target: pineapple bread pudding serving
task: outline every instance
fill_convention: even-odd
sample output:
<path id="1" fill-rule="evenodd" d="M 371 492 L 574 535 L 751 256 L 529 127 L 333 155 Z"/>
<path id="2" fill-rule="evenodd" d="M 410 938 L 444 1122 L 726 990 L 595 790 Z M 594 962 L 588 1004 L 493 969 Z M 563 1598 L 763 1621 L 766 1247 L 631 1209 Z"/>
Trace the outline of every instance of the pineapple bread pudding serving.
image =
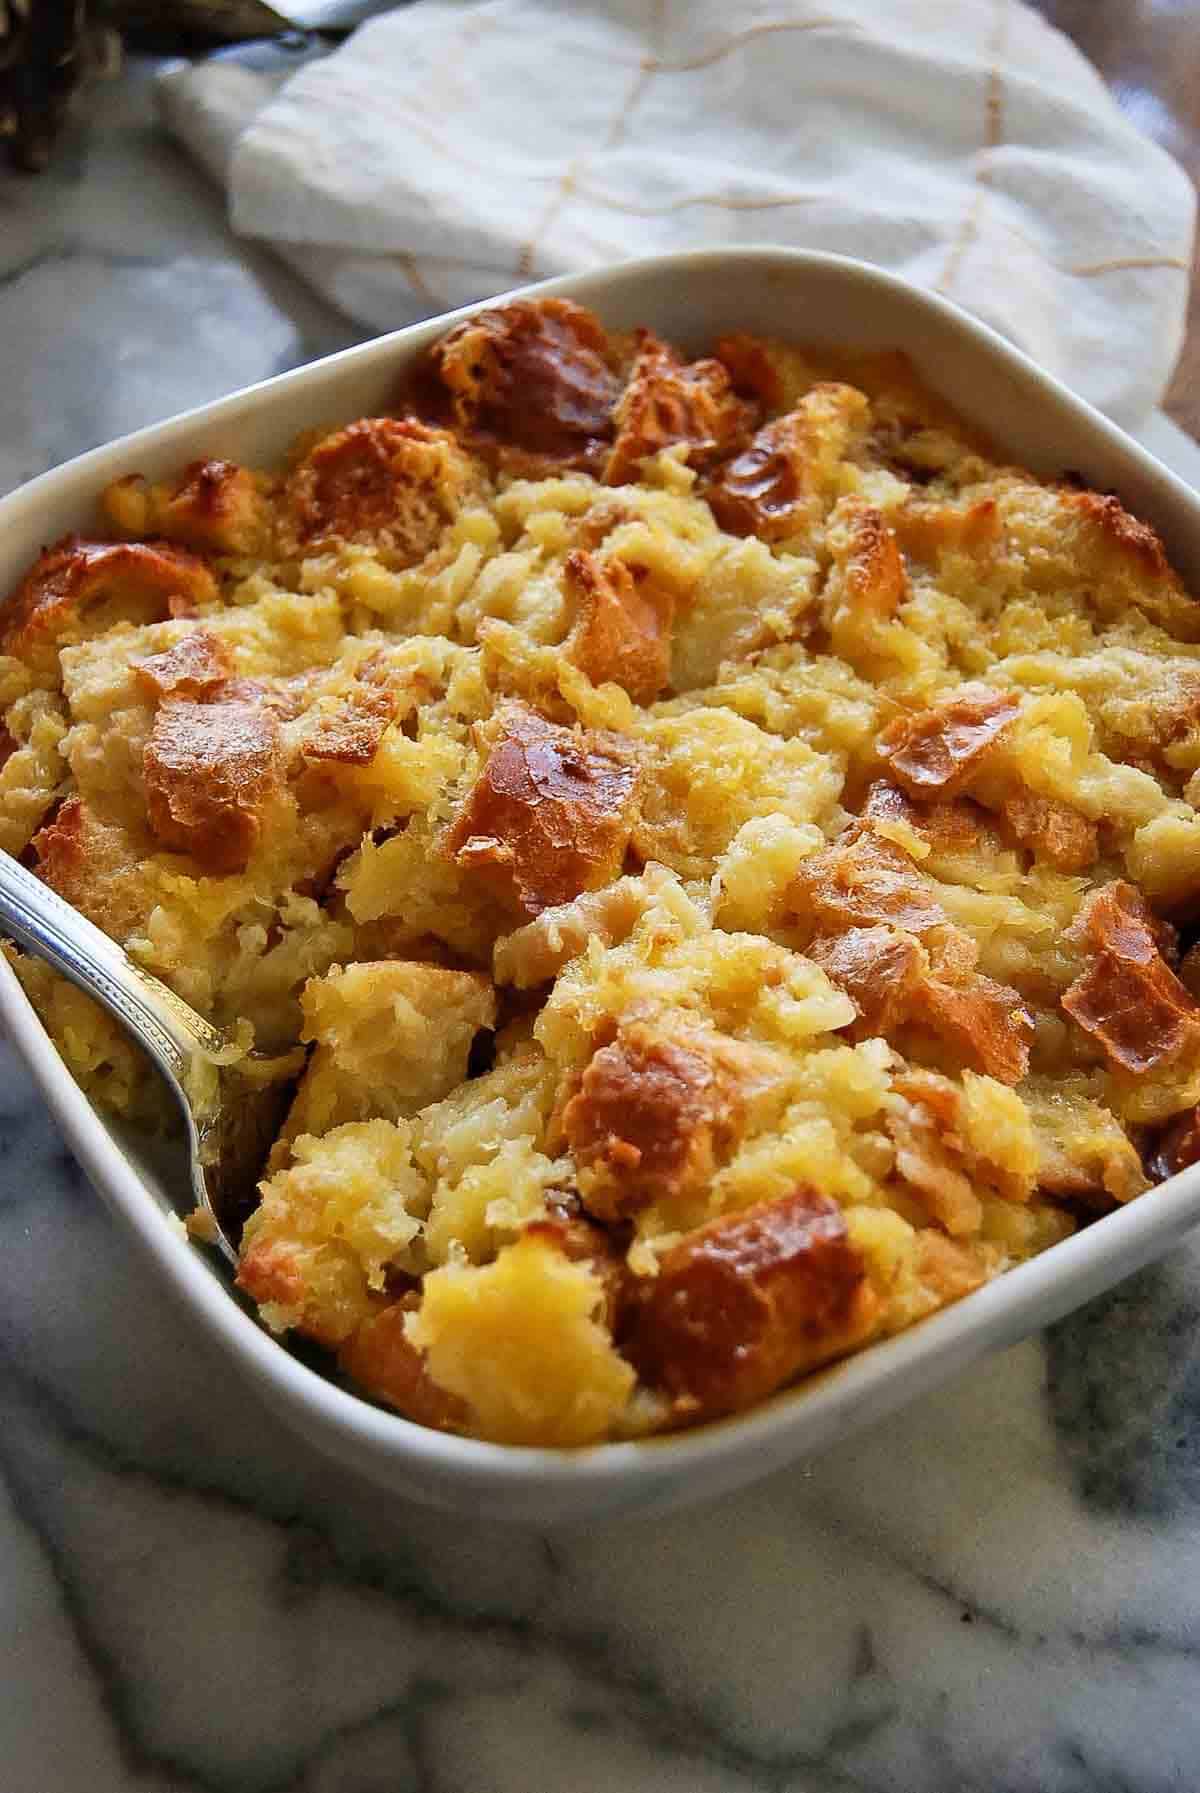
<path id="1" fill-rule="evenodd" d="M 160 486 L 132 472 L 105 492 L 90 531 L 47 548 L 0 610 L 0 842 L 189 1002 L 265 1052 L 289 1104 L 242 1232 L 239 1282 L 272 1330 L 318 1340 L 353 1386 L 422 1424 L 509 1443 L 572 1446 L 708 1421 L 937 1310 L 1200 1157 L 1200 955 L 1179 934 L 1200 919 L 1200 613 L 1149 530 L 1111 497 L 1005 466 L 892 355 L 829 354 L 734 334 L 694 362 L 647 330 L 618 338 L 577 305 L 548 298 L 492 308 L 445 334 L 384 413 L 302 441 L 283 470 L 193 462 Z M 69 1066 L 96 1101 L 141 1126 L 166 1122 L 159 1083 L 107 1016 L 36 961 L 12 959 Z"/>

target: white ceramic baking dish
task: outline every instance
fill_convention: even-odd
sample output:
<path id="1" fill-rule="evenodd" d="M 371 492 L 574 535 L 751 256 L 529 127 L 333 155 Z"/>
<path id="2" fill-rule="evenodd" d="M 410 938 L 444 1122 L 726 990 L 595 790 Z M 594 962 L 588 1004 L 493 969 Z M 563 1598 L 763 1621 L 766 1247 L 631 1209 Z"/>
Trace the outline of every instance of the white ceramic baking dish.
<path id="1" fill-rule="evenodd" d="M 220 1268 L 172 1227 L 170 1182 L 128 1151 L 73 1082 L 6 963 L 0 959 L 0 1015 L 84 1169 L 179 1298 L 217 1337 L 274 1408 L 323 1451 L 397 1493 L 466 1512 L 548 1523 L 611 1513 L 659 1510 L 719 1493 L 814 1452 L 949 1378 L 985 1353 L 1055 1319 L 1168 1249 L 1200 1219 L 1200 1165 L 925 1322 L 784 1392 L 747 1414 L 691 1433 L 567 1452 L 512 1448 L 438 1435 L 358 1399 L 289 1354 L 234 1298 Z M 989 330 L 950 304 L 854 260 L 785 250 L 745 248 L 660 257 L 524 290 L 567 295 L 594 308 L 611 328 L 645 323 L 698 352 L 723 331 L 746 329 L 800 341 L 906 350 L 930 384 L 1013 457 L 1045 475 L 1072 470 L 1157 526 L 1183 576 L 1200 590 L 1200 498 L 1150 455 Z M 195 456 L 225 456 L 254 464 L 276 463 L 298 432 L 385 408 L 401 371 L 451 321 L 444 317 L 354 348 L 86 454 L 0 500 L 0 592 L 9 588 L 46 541 L 89 524 L 98 491 L 113 477 L 134 469 L 156 478 Z"/>

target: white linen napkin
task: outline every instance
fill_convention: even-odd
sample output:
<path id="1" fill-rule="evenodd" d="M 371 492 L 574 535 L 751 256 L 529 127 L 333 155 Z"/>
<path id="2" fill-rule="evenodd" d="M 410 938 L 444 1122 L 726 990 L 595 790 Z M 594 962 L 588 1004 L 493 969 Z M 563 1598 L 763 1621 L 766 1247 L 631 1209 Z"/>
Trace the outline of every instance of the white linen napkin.
<path id="1" fill-rule="evenodd" d="M 673 248 L 766 241 L 861 256 L 950 296 L 985 319 L 1094 403 L 1128 424 L 1141 420 L 1160 399 L 1182 341 L 1196 196 L 1178 165 L 1128 124 L 1096 73 L 1069 43 L 1015 0 L 552 0 L 425 0 L 365 23 L 341 48 L 285 77 L 218 61 L 166 72 L 160 90 L 164 122 L 227 188 L 234 230 L 270 242 L 318 289 L 361 323 L 382 330 L 543 277 Z"/>

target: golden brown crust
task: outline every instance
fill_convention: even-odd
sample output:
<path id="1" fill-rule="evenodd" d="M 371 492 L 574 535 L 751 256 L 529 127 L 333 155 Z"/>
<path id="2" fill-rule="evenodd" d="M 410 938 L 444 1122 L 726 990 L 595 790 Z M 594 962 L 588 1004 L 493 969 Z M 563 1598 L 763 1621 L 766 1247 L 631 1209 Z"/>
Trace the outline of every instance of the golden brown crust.
<path id="1" fill-rule="evenodd" d="M 259 545 L 263 532 L 262 504 L 254 478 L 247 470 L 227 460 L 210 459 L 191 462 L 156 518 L 156 527 L 165 537 L 195 547 L 225 553 L 250 553 Z"/>
<path id="2" fill-rule="evenodd" d="M 1114 495 L 1084 491 L 1065 493 L 1063 505 L 1096 531 L 1118 555 L 1132 562 L 1136 572 L 1154 579 L 1166 579 L 1173 576 L 1160 539 L 1151 527 L 1132 516 Z"/>
<path id="3" fill-rule="evenodd" d="M 236 1277 L 237 1285 L 259 1304 L 276 1304 L 290 1308 L 301 1307 L 307 1293 L 300 1254 L 289 1241 L 272 1237 L 256 1238 L 242 1251 Z"/>
<path id="4" fill-rule="evenodd" d="M 1003 802 L 1001 815 L 1018 842 L 1058 871 L 1074 875 L 1087 871 L 1099 857 L 1099 836 L 1096 824 L 1069 805 L 1026 790 L 1019 790 Z"/>
<path id="5" fill-rule="evenodd" d="M 565 299 L 542 299 L 489 308 L 451 330 L 431 351 L 431 370 L 445 393 L 455 426 L 464 439 L 482 449 L 493 443 L 570 464 L 592 464 L 612 437 L 612 411 L 620 392 L 620 382 L 609 365 L 607 335 L 593 314 Z"/>
<path id="6" fill-rule="evenodd" d="M 85 805 L 80 797 L 75 795 L 65 798 L 30 842 L 38 876 L 71 901 L 71 893 L 77 888 L 87 869 Z"/>
<path id="7" fill-rule="evenodd" d="M 1032 1019 L 1016 992 L 974 971 L 975 945 L 961 931 L 948 929 L 938 944 L 938 963 L 917 939 L 886 925 L 850 928 L 839 935 L 812 940 L 806 951 L 855 1003 L 860 1019 L 854 1031 L 858 1037 L 889 1036 L 900 1027 L 915 1026 L 949 1043 L 965 1065 L 1012 1085 L 1027 1073 L 1033 1033 Z"/>
<path id="8" fill-rule="evenodd" d="M 610 681 L 620 685 L 636 704 L 652 703 L 669 681 L 674 598 L 645 569 L 631 567 L 616 555 L 603 562 L 585 548 L 570 552 L 565 565 L 565 588 L 576 604 L 576 620 L 565 647 L 566 655 L 595 685 Z"/>
<path id="9" fill-rule="evenodd" d="M 161 653 L 133 659 L 132 668 L 136 679 L 154 698 L 171 697 L 204 698 L 213 695 L 225 684 L 233 670 L 232 657 L 223 641 L 209 630 L 197 627 Z"/>
<path id="10" fill-rule="evenodd" d="M 931 708 L 897 719 L 880 735 L 879 752 L 891 775 L 910 795 L 951 797 L 961 791 L 978 772 L 986 756 L 1013 723 L 1020 708 L 1020 698 L 1013 693 L 974 683 L 961 686 Z"/>
<path id="11" fill-rule="evenodd" d="M 895 1024 L 917 1027 L 946 1041 L 963 1063 L 1011 1085 L 1028 1070 L 1033 1021 L 1017 992 L 975 971 L 978 948 L 968 934 L 951 924 L 932 880 L 916 868 L 903 850 L 876 832 L 873 821 L 908 818 L 892 786 L 874 785 L 867 804 L 873 814 L 851 825 L 835 843 L 804 860 L 786 895 L 786 904 L 808 952 L 851 997 L 860 1011 L 859 1035 Z M 943 833 L 970 824 L 954 804 L 929 805 Z"/>
<path id="12" fill-rule="evenodd" d="M 617 1038 L 594 1053 L 562 1115 L 563 1134 L 576 1162 L 581 1194 L 590 1212 L 603 1221 L 622 1220 L 646 1205 L 702 1188 L 737 1138 L 753 1095 L 769 1086 L 778 1069 L 771 1054 L 729 1038 L 702 1037 L 677 1026 L 668 1032 L 647 1022 L 631 1021 L 621 1027 Z"/>
<path id="13" fill-rule="evenodd" d="M 859 1012 L 858 1032 L 864 1037 L 887 1036 L 909 1020 L 917 993 L 928 974 L 928 959 L 912 936 L 881 924 L 868 927 L 852 927 L 840 934 L 811 941 L 806 952 L 851 999 Z"/>
<path id="14" fill-rule="evenodd" d="M 417 564 L 436 546 L 460 502 L 476 485 L 475 471 L 451 434 L 409 418 L 378 417 L 361 419 L 319 441 L 290 475 L 284 490 L 280 539 L 285 554 L 308 554 L 342 541 L 371 544 L 402 564 Z"/>
<path id="15" fill-rule="evenodd" d="M 886 1129 L 894 1144 L 896 1176 L 933 1222 L 951 1236 L 967 1237 L 979 1234 L 982 1206 L 968 1174 L 960 1132 L 960 1097 L 951 1081 L 930 1072 L 911 1072 L 894 1080 L 896 1102 L 886 1118 Z"/>
<path id="16" fill-rule="evenodd" d="M 143 758 L 149 824 L 163 845 L 192 855 L 209 873 L 225 873 L 243 869 L 261 832 L 263 808 L 281 784 L 277 720 L 268 708 L 241 700 L 199 703 L 177 698 L 160 706 Z"/>
<path id="17" fill-rule="evenodd" d="M 618 871 L 629 836 L 638 775 L 631 747 L 612 734 L 564 728 L 515 703 L 503 706 L 482 772 L 445 840 L 445 851 L 462 867 L 479 873 L 509 906 L 529 917 L 609 881 Z"/>
<path id="18" fill-rule="evenodd" d="M 986 556 L 999 545 L 1003 534 L 998 505 L 994 498 L 984 498 L 965 504 L 911 498 L 893 513 L 892 524 L 902 551 L 916 562 L 934 566 L 947 553 L 963 553 L 975 558 Z"/>
<path id="19" fill-rule="evenodd" d="M 637 331 L 638 349 L 631 373 L 613 413 L 616 437 L 602 475 L 606 484 L 619 485 L 637 476 L 640 461 L 668 447 L 684 447 L 689 464 L 701 466 L 729 452 L 755 426 L 755 408 L 736 396 L 726 367 L 713 358 L 686 364 L 678 353 L 649 330 Z"/>
<path id="20" fill-rule="evenodd" d="M 767 542 L 781 541 L 809 527 L 837 492 L 826 489 L 830 457 L 836 459 L 853 424 L 869 408 L 863 395 L 837 382 L 823 382 L 812 387 L 795 410 L 764 425 L 740 454 L 721 465 L 704 493 L 720 528 L 738 536 L 754 535 Z"/>
<path id="21" fill-rule="evenodd" d="M 844 500 L 834 513 L 838 539 L 833 546 L 839 573 L 836 610 L 833 619 L 835 630 L 840 623 L 860 627 L 869 620 L 885 620 L 893 617 L 908 593 L 908 581 L 895 533 L 878 508 L 860 499 Z"/>
<path id="22" fill-rule="evenodd" d="M 877 780 L 869 787 L 862 813 L 865 818 L 886 824 L 901 823 L 926 842 L 936 853 L 954 852 L 981 846 L 986 850 L 998 850 L 1003 843 L 987 812 L 972 799 L 964 797 L 917 800 L 887 780 Z"/>
<path id="23" fill-rule="evenodd" d="M 172 482 L 152 487 L 137 473 L 116 481 L 104 492 L 101 503 L 110 520 L 123 532 L 137 535 L 154 534 L 196 549 L 226 554 L 251 554 L 265 545 L 268 532 L 268 510 L 256 479 L 247 469 L 227 460 L 207 459 L 190 462 Z"/>
<path id="24" fill-rule="evenodd" d="M 963 1063 L 1008 1085 L 1018 1084 L 1028 1071 L 1034 1032 L 1033 1019 L 1016 991 L 974 971 L 956 979 L 929 975 L 918 988 L 912 1008 L 911 1022 L 950 1043 Z"/>
<path id="25" fill-rule="evenodd" d="M 796 532 L 806 520 L 809 489 L 806 474 L 807 427 L 801 414 L 793 412 L 762 427 L 745 450 L 721 469 L 705 493 L 720 528 L 739 536 L 755 535 L 766 541 L 781 540 Z"/>
<path id="26" fill-rule="evenodd" d="M 1100 1045 L 1111 1065 L 1122 1070 L 1141 1074 L 1200 1042 L 1200 1008 L 1162 957 L 1154 923 L 1139 892 L 1131 885 L 1118 881 L 1097 891 L 1088 899 L 1071 933 L 1088 954 L 1086 968 L 1061 997 L 1062 1009 Z"/>
<path id="27" fill-rule="evenodd" d="M 656 1277 L 645 1279 L 632 1302 L 623 1341 L 626 1352 L 646 1381 L 671 1397 L 677 1421 L 694 1422 L 745 1409 L 802 1372 L 840 1353 L 871 1331 L 878 1303 L 836 1203 L 804 1187 L 782 1199 L 718 1218 L 685 1237 L 662 1257 Z"/>
<path id="28" fill-rule="evenodd" d="M 339 1369 L 354 1382 L 413 1422 L 443 1431 L 466 1431 L 469 1417 L 465 1403 L 433 1381 L 423 1353 L 410 1340 L 405 1329 L 406 1316 L 420 1305 L 418 1300 L 408 1297 L 387 1306 L 361 1323 L 338 1351 Z"/>
<path id="29" fill-rule="evenodd" d="M 352 765 L 367 765 L 374 759 L 383 737 L 396 712 L 396 701 L 392 692 L 382 687 L 364 684 L 341 696 L 333 710 L 319 712 L 306 730 L 301 743 L 301 750 L 306 758 Z"/>
<path id="30" fill-rule="evenodd" d="M 613 498 L 592 504 L 578 520 L 575 527 L 575 545 L 582 550 L 594 550 L 602 544 L 607 536 L 622 524 L 632 520 L 633 514 L 625 504 Z"/>
<path id="31" fill-rule="evenodd" d="M 919 936 L 946 924 L 947 919 L 931 881 L 916 870 L 907 855 L 893 843 L 880 837 L 868 823 L 853 826 L 829 847 L 804 860 L 785 897 L 788 910 L 809 937 L 841 933 L 848 928 L 887 924 Z"/>
<path id="32" fill-rule="evenodd" d="M 106 822 L 77 794 L 63 799 L 30 843 L 36 874 L 70 904 L 79 909 L 112 937 L 122 942 L 144 919 L 138 875 L 138 845 L 124 829 Z"/>
<path id="33" fill-rule="evenodd" d="M 735 390 L 742 396 L 756 399 L 769 411 L 777 410 L 782 404 L 784 395 L 782 382 L 762 340 L 748 333 L 731 333 L 717 339 L 714 352 L 717 358 L 729 371 Z"/>
<path id="34" fill-rule="evenodd" d="M 42 644 L 50 644 L 88 608 L 112 601 L 133 621 L 154 621 L 191 614 L 198 605 L 215 601 L 219 592 L 212 574 L 201 558 L 168 544 L 94 542 L 71 534 L 43 552 L 0 610 L 0 649 L 21 659 Z"/>
<path id="35" fill-rule="evenodd" d="M 335 1304 L 328 1305 L 315 1293 L 312 1280 L 314 1267 L 323 1255 L 322 1247 L 305 1240 L 275 1233 L 254 1231 L 262 1212 L 261 1208 L 250 1217 L 245 1231 L 235 1284 L 265 1310 L 275 1309 L 289 1311 L 289 1324 L 306 1337 L 333 1352 L 337 1352 L 360 1322 L 361 1297 L 343 1311 Z"/>
<path id="36" fill-rule="evenodd" d="M 903 779 L 906 789 L 880 780 L 872 786 L 863 812 L 879 820 L 905 822 L 937 851 L 962 851 L 976 845 L 998 851 L 1002 839 L 986 810 L 968 796 L 944 794 L 973 787 L 977 775 L 990 767 L 992 744 L 1003 736 L 1011 717 L 1008 705 L 989 710 L 990 700 L 977 695 L 980 687 L 970 687 L 971 696 L 960 707 L 953 699 L 915 717 L 901 718 L 881 736 L 880 751 L 892 774 Z M 1084 873 L 1096 862 L 1100 851 L 1098 825 L 1069 804 L 1044 796 L 1018 781 L 998 800 L 998 816 L 1010 840 L 1056 870 L 1070 874 Z"/>

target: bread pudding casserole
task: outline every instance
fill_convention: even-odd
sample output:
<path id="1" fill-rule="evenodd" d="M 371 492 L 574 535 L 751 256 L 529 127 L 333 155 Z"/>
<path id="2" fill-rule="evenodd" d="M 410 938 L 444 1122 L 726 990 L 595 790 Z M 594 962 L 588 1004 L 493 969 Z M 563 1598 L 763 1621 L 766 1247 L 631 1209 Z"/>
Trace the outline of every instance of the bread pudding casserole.
<path id="1" fill-rule="evenodd" d="M 133 471 L 104 492 L 91 530 L 47 548 L 0 609 L 0 842 L 192 1005 L 235 1032 L 287 1115 L 247 1205 L 237 1281 L 273 1331 L 318 1341 L 354 1387 L 424 1425 L 512 1444 L 577 1446 L 713 1420 L 947 1305 L 1200 1157 L 1200 949 L 1184 950 L 1200 911 L 1200 613 L 1149 528 L 1070 474 L 1051 484 L 1002 461 L 892 354 L 832 353 L 734 334 L 696 361 L 645 329 L 620 337 L 568 300 L 497 305 L 448 330 L 381 413 L 302 440 L 282 471 L 196 461 L 159 485 Z M 40 963 L 11 955 L 65 1061 L 94 1100 L 141 1127 L 167 1124 L 163 1090 L 111 1019 Z"/>

